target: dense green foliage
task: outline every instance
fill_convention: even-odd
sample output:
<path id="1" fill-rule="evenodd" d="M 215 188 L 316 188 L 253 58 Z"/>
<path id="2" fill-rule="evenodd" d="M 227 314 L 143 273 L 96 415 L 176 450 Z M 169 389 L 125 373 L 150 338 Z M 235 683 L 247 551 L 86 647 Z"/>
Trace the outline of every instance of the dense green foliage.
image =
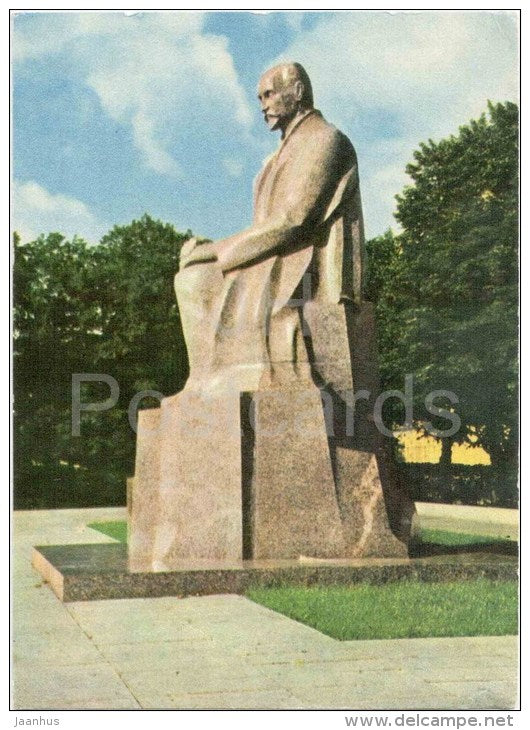
<path id="1" fill-rule="evenodd" d="M 403 581 L 381 585 L 360 584 L 355 586 L 258 588 L 247 591 L 247 596 L 256 602 L 340 640 L 459 636 L 500 635 L 518 634 L 518 590 L 516 581 L 494 581 L 478 579 L 464 582 L 430 583 Z"/>
<path id="2" fill-rule="evenodd" d="M 172 226 L 145 217 L 126 226 L 113 228 L 96 247 L 77 239 L 68 242 L 62 235 L 54 233 L 22 246 L 15 236 L 14 296 L 15 506 L 22 507 L 122 504 L 125 498 L 125 477 L 133 471 L 135 437 L 128 420 L 127 410 L 131 397 L 140 390 L 153 390 L 168 395 L 182 387 L 187 374 L 187 361 L 172 281 L 177 270 L 180 248 L 190 234 L 177 234 Z M 73 436 L 71 427 L 72 373 L 103 373 L 114 377 L 120 388 L 119 402 L 111 410 L 81 413 L 81 436 Z M 108 384 L 88 383 L 82 386 L 82 402 L 103 401 L 109 396 Z M 146 398 L 141 406 L 157 403 Z"/>
<path id="3" fill-rule="evenodd" d="M 407 485 L 407 489 L 412 499 L 417 501 L 489 506 L 500 506 L 510 508 L 516 508 L 518 504 L 518 485 L 517 462 L 497 466 L 454 464 L 408 463 L 400 461 L 397 466 L 403 483 Z"/>
<path id="4" fill-rule="evenodd" d="M 402 227 L 401 234 L 388 233 L 368 243 L 370 270 L 367 296 L 376 302 L 384 388 L 402 388 L 406 372 L 414 375 L 415 415 L 418 426 L 429 419 L 437 429 L 448 429 L 448 420 L 427 414 L 423 399 L 430 391 L 442 389 L 454 392 L 460 401 L 454 407 L 463 424 L 452 439 L 482 445 L 489 453 L 495 466 L 517 463 L 518 235 L 518 108 L 513 103 L 489 105 L 488 113 L 460 128 L 458 135 L 440 141 L 421 144 L 407 170 L 413 181 L 397 198 L 397 218 Z M 445 455 L 450 454 L 450 439 L 443 439 Z M 448 409 L 449 401 L 440 399 L 435 404 Z M 399 422 L 400 412 L 393 413 L 394 421 Z"/>

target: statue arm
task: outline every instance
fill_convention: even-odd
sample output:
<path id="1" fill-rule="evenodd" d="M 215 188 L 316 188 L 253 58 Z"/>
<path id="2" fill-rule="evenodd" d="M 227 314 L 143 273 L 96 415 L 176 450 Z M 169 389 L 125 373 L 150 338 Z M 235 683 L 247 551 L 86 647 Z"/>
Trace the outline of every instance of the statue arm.
<path id="1" fill-rule="evenodd" d="M 294 249 L 299 246 L 303 248 L 305 227 L 302 223 L 297 223 L 288 218 L 269 221 L 261 225 L 256 225 L 216 243 L 215 248 L 218 262 L 223 272 L 247 266 L 257 261 L 283 252 L 288 249 Z"/>
<path id="2" fill-rule="evenodd" d="M 305 149 L 303 158 L 286 161 L 293 167 L 290 176 L 292 180 L 283 210 L 280 215 L 213 244 L 218 262 L 224 272 L 250 265 L 258 260 L 307 246 L 310 242 L 309 234 L 314 226 L 319 224 L 342 176 L 343 160 L 344 151 L 341 144 L 341 139 L 338 134 L 324 140 L 313 139 Z"/>
<path id="3" fill-rule="evenodd" d="M 181 252 L 181 269 L 200 263 L 218 262 L 223 272 L 245 267 L 261 259 L 266 258 L 280 252 L 286 248 L 294 248 L 297 240 L 303 242 L 303 227 L 287 220 L 278 220 L 259 225 L 255 225 L 229 237 L 216 242 L 199 245 L 195 244 Z"/>

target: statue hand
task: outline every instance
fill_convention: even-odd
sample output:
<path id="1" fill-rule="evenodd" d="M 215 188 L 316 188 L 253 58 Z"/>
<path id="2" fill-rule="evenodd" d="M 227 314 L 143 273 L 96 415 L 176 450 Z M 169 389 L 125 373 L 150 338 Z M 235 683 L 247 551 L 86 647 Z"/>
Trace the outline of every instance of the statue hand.
<path id="1" fill-rule="evenodd" d="M 192 237 L 185 242 L 182 247 L 180 253 L 180 258 L 181 264 L 189 256 L 198 243 L 197 237 Z"/>
<path id="2" fill-rule="evenodd" d="M 211 242 L 207 243 L 198 244 L 195 239 L 191 239 L 185 246 L 193 240 L 195 241 L 195 245 L 190 251 L 185 253 L 183 248 L 181 252 L 181 267 L 184 268 L 194 264 L 213 262 L 217 261 L 217 255 L 215 251 L 215 244 Z M 183 258 L 184 252 L 186 256 Z"/>

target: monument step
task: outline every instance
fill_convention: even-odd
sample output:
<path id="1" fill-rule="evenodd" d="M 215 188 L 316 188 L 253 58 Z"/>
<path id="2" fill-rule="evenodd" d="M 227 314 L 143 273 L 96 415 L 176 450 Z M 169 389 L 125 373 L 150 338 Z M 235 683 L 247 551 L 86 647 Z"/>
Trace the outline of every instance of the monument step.
<path id="1" fill-rule="evenodd" d="M 178 569 L 168 572 L 131 573 L 127 568 L 127 545 L 117 543 L 107 544 L 49 545 L 34 547 L 32 564 L 63 602 L 99 600 L 105 599 L 222 594 L 242 594 L 250 587 L 337 585 L 348 585 L 364 582 L 379 584 L 406 579 L 433 582 L 471 579 L 481 577 L 497 580 L 517 580 L 518 565 L 517 556 L 482 553 L 470 553 L 413 558 L 309 560 L 267 560 L 223 562 L 217 561 L 185 561 Z"/>

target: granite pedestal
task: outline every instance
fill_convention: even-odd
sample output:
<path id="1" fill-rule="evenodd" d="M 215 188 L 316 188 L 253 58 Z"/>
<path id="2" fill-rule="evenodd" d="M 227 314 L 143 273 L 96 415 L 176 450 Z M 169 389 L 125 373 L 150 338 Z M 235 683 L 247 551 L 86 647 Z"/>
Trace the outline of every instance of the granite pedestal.
<path id="1" fill-rule="evenodd" d="M 301 333 L 313 344 L 307 360 L 275 361 L 268 373 L 257 359 L 252 368 L 221 370 L 212 382 L 201 380 L 202 372 L 195 367 L 183 392 L 162 401 L 161 408 L 139 412 L 135 476 L 129 488 L 129 568 L 134 572 L 174 570 L 189 560 L 223 561 L 312 558 L 406 557 L 414 506 L 394 475 L 387 447 L 370 414 L 379 391 L 373 308 L 365 303 L 359 310 L 351 304 L 323 305 L 310 301 L 300 311 L 300 334 L 292 333 L 294 325 L 289 318 L 289 332 L 299 345 Z M 370 394 L 356 404 L 358 391 Z"/>
<path id="2" fill-rule="evenodd" d="M 381 584 L 405 579 L 433 582 L 471 579 L 481 577 L 497 580 L 517 580 L 517 556 L 482 553 L 472 553 L 457 555 L 440 555 L 409 559 L 339 559 L 315 561 L 306 560 L 206 561 L 182 562 L 180 568 L 167 572 L 132 573 L 128 568 L 126 546 L 122 544 L 103 544 L 38 546 L 33 549 L 33 565 L 49 584 L 60 600 L 67 602 L 125 598 L 222 594 L 241 594 L 251 587 L 350 585 L 361 583 Z"/>

